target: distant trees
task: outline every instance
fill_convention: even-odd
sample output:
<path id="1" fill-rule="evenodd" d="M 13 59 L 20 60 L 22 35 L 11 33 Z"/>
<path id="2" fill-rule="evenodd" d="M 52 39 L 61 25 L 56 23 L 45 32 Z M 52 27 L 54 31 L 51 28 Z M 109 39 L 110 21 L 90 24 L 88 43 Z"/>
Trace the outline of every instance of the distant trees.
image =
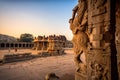
<path id="1" fill-rule="evenodd" d="M 21 34 L 20 37 L 19 41 L 22 42 L 32 42 L 33 40 L 33 35 L 28 33 L 23 33 L 25 34 Z"/>

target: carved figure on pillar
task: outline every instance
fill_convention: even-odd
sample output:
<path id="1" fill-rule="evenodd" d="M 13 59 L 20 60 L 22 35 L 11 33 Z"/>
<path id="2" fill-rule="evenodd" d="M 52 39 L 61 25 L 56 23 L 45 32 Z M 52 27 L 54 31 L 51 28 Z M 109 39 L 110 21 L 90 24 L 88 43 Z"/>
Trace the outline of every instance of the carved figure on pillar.
<path id="1" fill-rule="evenodd" d="M 90 65 L 92 70 L 94 71 L 92 72 L 94 75 L 93 77 L 92 75 L 92 80 L 108 80 L 107 74 L 108 72 L 108 70 L 106 66 L 105 65 L 104 69 L 102 65 L 95 62 L 94 63 Z"/>
<path id="2" fill-rule="evenodd" d="M 82 62 L 80 58 L 82 53 L 83 54 L 85 55 L 86 54 L 86 50 L 88 41 L 88 37 L 86 31 L 86 27 L 87 29 L 88 22 L 87 17 L 88 19 L 87 6 L 87 1 L 85 0 L 78 0 L 78 2 L 77 6 L 75 6 L 74 10 L 73 8 L 73 13 L 72 17 L 69 21 L 70 25 L 70 29 L 72 30 L 74 36 L 73 37 L 74 51 L 76 53 L 75 57 L 76 71 L 82 73 L 86 73 L 86 64 Z"/>
<path id="3" fill-rule="evenodd" d="M 75 80 L 114 80 L 110 78 L 112 78 L 117 77 L 115 74 L 111 77 L 111 74 L 116 73 L 117 73 L 117 67 L 115 64 L 115 68 L 116 69 L 111 68 L 111 66 L 114 66 L 112 63 L 115 62 L 116 65 L 116 62 L 114 59 L 116 59 L 116 54 L 115 55 L 114 50 L 116 53 L 115 47 L 114 40 L 114 36 L 115 28 L 117 29 L 116 32 L 116 36 L 115 38 L 117 43 L 119 39 L 119 36 L 118 31 L 120 32 L 117 26 L 118 25 L 119 27 L 119 20 L 120 19 L 116 18 L 116 27 L 113 25 L 115 25 L 114 16 L 112 16 L 112 14 L 111 9 L 115 7 L 111 7 L 111 1 L 107 0 L 78 0 L 78 3 L 73 10 L 73 14 L 71 19 L 69 20 L 70 26 L 71 31 L 72 29 L 73 35 L 73 41 L 75 56 L 75 63 L 76 69 L 75 76 Z M 116 16 L 119 16 L 119 11 L 116 6 Z M 85 62 L 83 61 L 82 56 L 83 55 L 85 55 Z M 119 46 L 116 46 L 118 49 L 119 51 Z M 119 60 L 119 55 L 117 55 L 118 57 Z M 110 22 L 114 21 L 113 22 L 113 23 Z M 113 73 L 110 72 L 113 71 Z M 119 61 L 118 64 L 119 66 Z"/>
<path id="4" fill-rule="evenodd" d="M 70 25 L 70 28 L 73 32 L 73 34 L 76 34 L 78 29 L 83 30 L 84 30 L 84 26 L 86 23 L 87 22 L 86 19 L 83 21 L 83 15 L 84 17 L 85 15 L 84 19 L 85 18 L 87 18 L 87 4 L 86 0 L 78 0 L 78 4 L 74 7 L 72 17 L 69 21 Z"/>

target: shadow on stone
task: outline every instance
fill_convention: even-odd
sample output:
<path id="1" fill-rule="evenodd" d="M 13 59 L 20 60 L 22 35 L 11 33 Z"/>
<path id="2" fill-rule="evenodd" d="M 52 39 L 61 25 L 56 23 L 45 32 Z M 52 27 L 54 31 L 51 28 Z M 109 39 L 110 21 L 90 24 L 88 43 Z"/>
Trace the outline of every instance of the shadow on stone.
<path id="1" fill-rule="evenodd" d="M 68 74 L 64 74 L 60 79 L 61 80 L 75 80 L 75 76 L 73 75 Z"/>

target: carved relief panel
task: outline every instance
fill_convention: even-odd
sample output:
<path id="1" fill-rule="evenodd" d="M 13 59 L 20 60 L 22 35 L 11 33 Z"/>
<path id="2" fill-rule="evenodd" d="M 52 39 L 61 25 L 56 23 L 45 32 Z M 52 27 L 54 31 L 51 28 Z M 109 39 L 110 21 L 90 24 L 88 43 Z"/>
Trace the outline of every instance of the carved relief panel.
<path id="1" fill-rule="evenodd" d="M 110 32 L 110 4 L 109 0 L 88 0 L 88 30 L 90 30 L 88 35 L 89 37 L 89 44 L 87 58 L 87 80 L 111 80 L 110 75 L 111 77 L 110 72 L 111 74 L 111 69 L 110 64 L 111 66 L 110 57 L 111 53 L 110 52 L 110 43 L 111 45 L 110 41 L 112 38 L 112 36 Z"/>
<path id="2" fill-rule="evenodd" d="M 111 40 L 113 40 L 113 34 L 111 31 L 111 23 L 110 21 L 111 17 L 111 13 L 110 0 L 78 0 L 79 4 L 73 9 L 73 15 L 71 19 L 69 20 L 70 26 L 71 31 L 72 29 L 73 35 L 73 40 L 75 56 L 75 63 L 76 69 L 75 80 L 111 80 L 111 43 L 112 43 Z M 81 55 L 84 55 L 85 57 L 85 64 L 81 59 Z M 116 34 L 116 42 L 118 41 L 119 43 L 119 35 L 117 34 L 118 32 Z"/>

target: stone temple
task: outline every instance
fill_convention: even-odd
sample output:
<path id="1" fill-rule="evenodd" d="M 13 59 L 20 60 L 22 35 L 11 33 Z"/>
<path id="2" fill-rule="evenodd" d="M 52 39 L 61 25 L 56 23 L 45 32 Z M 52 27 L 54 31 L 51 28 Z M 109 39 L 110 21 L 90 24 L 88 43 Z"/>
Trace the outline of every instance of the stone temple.
<path id="1" fill-rule="evenodd" d="M 64 53 L 63 47 L 64 48 L 68 46 L 70 47 L 70 46 L 65 36 L 61 35 L 58 36 L 54 35 L 50 35 L 46 37 L 44 36 L 38 36 L 38 37 L 34 39 L 33 43 L 34 43 L 33 49 L 36 50 L 41 50 L 43 52 L 48 52 L 50 54 L 60 54 Z"/>
<path id="2" fill-rule="evenodd" d="M 74 50 L 75 55 L 74 60 L 76 69 L 75 72 L 75 80 L 119 80 L 120 78 L 120 0 L 78 0 L 78 4 L 73 9 L 73 13 L 72 17 L 69 21 L 70 25 L 70 28 L 73 34 L 73 38 Z M 85 57 L 84 61 L 80 59 L 82 55 L 86 56 Z"/>
<path id="3" fill-rule="evenodd" d="M 74 51 L 75 75 L 75 80 L 120 80 L 120 0 L 78 0 L 78 4 L 73 8 L 73 12 L 72 17 L 69 21 L 70 25 L 70 30 L 72 31 L 73 35 L 73 39 L 72 39 Z M 55 52 L 61 53 L 63 50 L 60 48 L 66 46 L 66 44 L 64 43 L 66 40 L 64 36 L 58 36 L 52 35 L 54 36 L 47 36 L 49 37 L 42 36 L 38 36 L 34 41 L 34 45 L 33 49 L 38 50 L 48 51 L 50 53 L 57 53 Z M 35 71 L 35 66 L 33 66 L 29 65 L 31 66 L 18 70 L 20 71 L 26 69 L 30 69 L 26 71 L 32 70 Z M 51 79 L 46 78 L 49 80 L 60 80 L 57 78 Z M 65 72 L 62 67 L 61 71 L 64 73 L 66 73 Z M 56 77 L 57 77 L 54 73 L 47 76 L 53 75 Z M 83 60 L 82 56 L 86 56 L 85 57 Z M 66 59 L 64 58 L 62 57 L 62 60 Z M 60 63 L 61 65 L 64 61 Z M 40 66 L 38 67 L 41 67 L 41 64 L 39 64 Z M 33 67 L 34 68 L 29 68 L 29 67 Z M 52 61 L 56 61 L 57 62 L 58 61 L 54 60 Z M 67 68 L 69 67 L 71 66 L 67 66 Z M 21 74 L 25 74 L 27 73 L 23 73 Z M 9 68 L 8 66 L 5 67 Z M 37 73 L 37 69 L 36 72 L 34 73 Z M 46 63 L 49 64 L 49 63 L 50 62 Z M 3 43 L 2 46 L 3 48 Z M 39 61 L 40 62 L 43 60 Z M 20 68 L 22 67 L 21 65 Z M 72 70 L 71 73 L 73 72 Z"/>

